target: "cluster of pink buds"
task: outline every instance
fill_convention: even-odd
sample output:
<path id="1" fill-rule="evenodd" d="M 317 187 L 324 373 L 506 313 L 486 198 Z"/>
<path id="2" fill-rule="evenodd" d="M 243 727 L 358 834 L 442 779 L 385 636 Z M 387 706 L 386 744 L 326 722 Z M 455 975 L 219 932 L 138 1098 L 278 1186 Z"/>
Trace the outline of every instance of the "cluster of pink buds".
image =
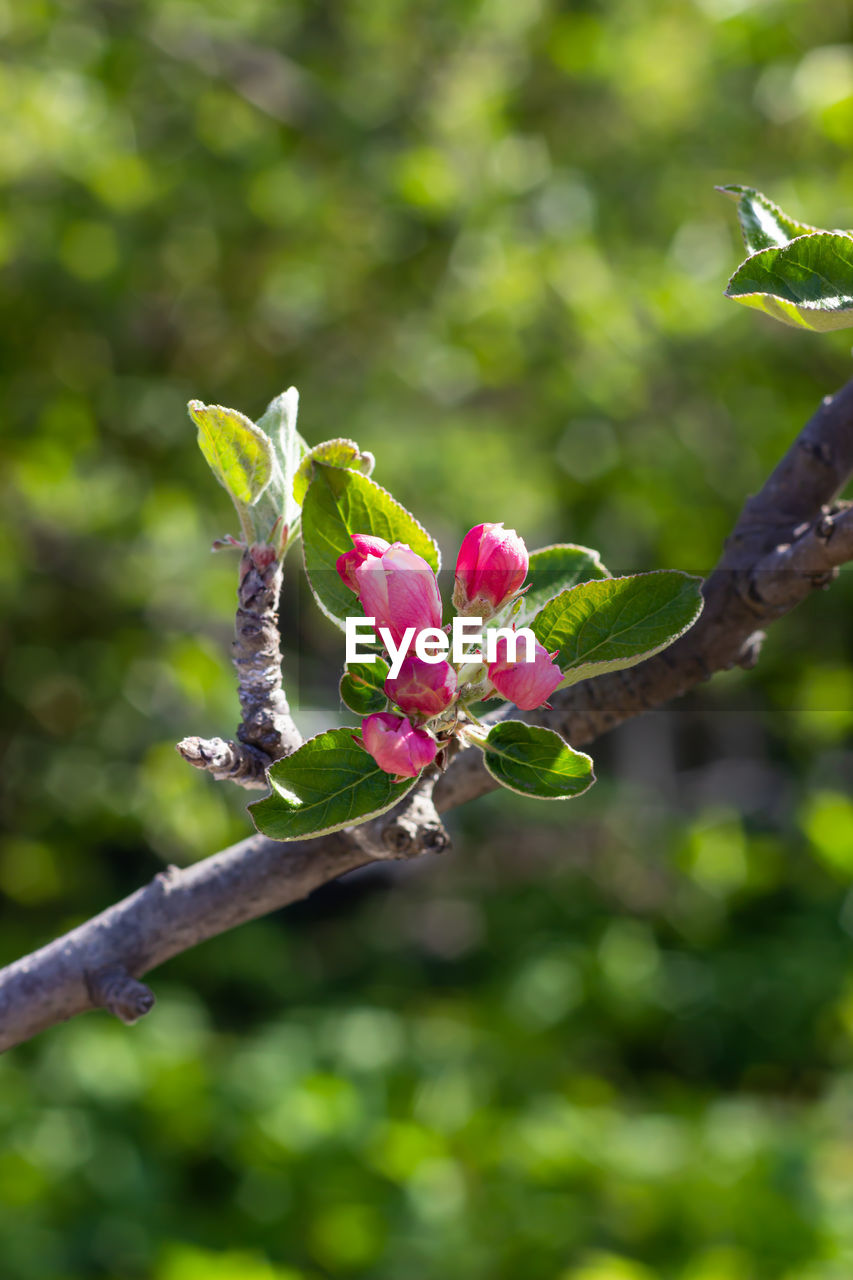
<path id="1" fill-rule="evenodd" d="M 447 746 L 464 717 L 474 719 L 464 702 L 499 696 L 528 711 L 544 704 L 563 679 L 561 671 L 538 642 L 531 659 L 523 652 L 513 658 L 506 638 L 498 637 L 495 658 L 483 672 L 480 655 L 466 655 L 464 662 L 445 661 L 447 638 L 437 577 L 430 565 L 407 545 L 368 535 L 354 534 L 353 549 L 338 557 L 337 570 L 342 580 L 358 597 L 365 615 L 380 632 L 387 630 L 387 643 L 407 650 L 396 673 L 385 681 L 384 691 L 398 712 L 378 712 L 363 718 L 361 743 L 383 770 L 398 777 L 415 777 Z M 490 619 L 517 600 L 528 572 L 528 552 L 521 537 L 499 524 L 488 523 L 472 528 L 463 540 L 457 559 L 453 603 L 459 617 Z M 434 645 L 431 662 L 409 651 L 417 636 Z M 460 678 L 460 668 L 479 664 L 481 675 L 471 684 Z"/>

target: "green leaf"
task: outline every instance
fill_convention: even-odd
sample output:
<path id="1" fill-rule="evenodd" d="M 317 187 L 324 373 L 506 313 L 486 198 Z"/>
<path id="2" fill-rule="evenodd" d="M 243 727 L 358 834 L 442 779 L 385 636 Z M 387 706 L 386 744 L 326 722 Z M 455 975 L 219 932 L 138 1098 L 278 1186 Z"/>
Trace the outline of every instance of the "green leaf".
<path id="1" fill-rule="evenodd" d="M 514 720 L 505 720 L 490 729 L 483 748 L 485 765 L 490 774 L 502 785 L 525 796 L 551 800 L 565 800 L 583 793 L 594 783 L 593 762 L 588 755 L 574 750 L 555 731 Z"/>
<path id="2" fill-rule="evenodd" d="M 597 552 L 588 548 L 571 544 L 557 544 L 530 552 L 528 578 L 529 588 L 521 599 L 521 607 L 513 619 L 517 626 L 526 625 L 541 609 L 547 602 L 561 592 L 581 582 L 610 577 Z"/>
<path id="3" fill-rule="evenodd" d="M 335 831 L 377 815 L 392 807 L 412 788 L 417 779 L 407 778 L 400 783 L 381 769 L 367 752 L 354 741 L 352 729 L 340 728 L 322 733 L 306 742 L 292 754 L 274 763 L 268 775 L 274 793 L 248 807 L 258 831 L 274 839 L 287 841 Z"/>
<path id="4" fill-rule="evenodd" d="M 729 281 L 726 296 L 763 312 L 789 325 L 814 331 L 829 331 L 853 326 L 853 237 L 843 232 L 821 232 L 801 236 L 780 247 L 768 248 L 753 254 L 738 268 Z"/>
<path id="5" fill-rule="evenodd" d="M 299 397 L 295 387 L 291 387 L 271 401 L 257 425 L 273 442 L 277 461 L 277 474 L 274 478 L 280 491 L 276 516 L 280 515 L 291 534 L 298 523 L 301 505 L 294 495 L 294 482 L 301 463 L 309 448 L 296 429 Z"/>
<path id="6" fill-rule="evenodd" d="M 547 604 L 530 625 L 537 638 L 549 652 L 560 650 L 556 661 L 566 675 L 561 687 L 608 672 L 633 666 L 669 645 L 695 622 L 702 610 L 701 579 L 675 571 L 656 572 L 583 583 L 562 593 Z"/>
<path id="7" fill-rule="evenodd" d="M 188 406 L 190 415 L 198 428 L 198 442 L 205 459 L 216 477 L 229 492 L 236 503 L 249 506 L 255 503 L 264 491 L 273 476 L 275 459 L 272 443 L 262 430 L 242 414 L 232 409 L 191 400 Z"/>
<path id="8" fill-rule="evenodd" d="M 376 483 L 359 472 L 340 469 L 313 461 L 314 475 L 304 501 L 302 523 L 305 568 L 313 591 L 323 612 L 343 629 L 345 617 L 359 611 L 357 599 L 337 574 L 336 561 L 340 555 L 353 549 L 351 534 L 359 533 L 405 543 L 437 571 L 441 562 L 436 545 L 415 518 Z"/>
<path id="9" fill-rule="evenodd" d="M 785 213 L 762 193 L 752 188 L 734 184 L 716 187 L 721 192 L 737 202 L 739 221 L 746 249 L 749 254 L 771 247 L 781 247 L 796 237 L 822 230 L 796 220 Z"/>
<path id="10" fill-rule="evenodd" d="M 362 716 L 386 710 L 388 698 L 384 691 L 384 683 L 389 673 L 388 665 L 378 656 L 374 663 L 350 663 L 346 667 L 339 686 L 341 699 L 349 709 Z"/>
<path id="11" fill-rule="evenodd" d="M 338 438 L 320 443 L 308 451 L 294 476 L 293 493 L 296 503 L 303 503 L 312 478 L 315 463 L 346 469 L 355 470 L 369 476 L 373 470 L 374 458 L 370 452 L 362 452 L 354 441 L 344 438 Z"/>

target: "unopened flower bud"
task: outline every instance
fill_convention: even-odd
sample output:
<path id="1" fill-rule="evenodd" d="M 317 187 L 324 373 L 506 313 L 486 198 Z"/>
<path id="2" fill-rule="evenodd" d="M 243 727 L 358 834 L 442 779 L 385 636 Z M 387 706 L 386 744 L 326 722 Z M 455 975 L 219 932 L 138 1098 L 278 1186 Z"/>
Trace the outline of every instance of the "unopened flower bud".
<path id="1" fill-rule="evenodd" d="M 525 544 L 514 530 L 506 530 L 501 523 L 484 523 L 471 529 L 463 540 L 457 559 L 453 603 L 459 612 L 467 615 L 490 616 L 519 590 L 527 575 L 529 559 Z"/>
<path id="2" fill-rule="evenodd" d="M 430 717 L 438 715 L 449 707 L 457 693 L 457 675 L 453 667 L 445 661 L 437 663 L 426 663 L 413 654 L 408 654 L 403 660 L 398 677 L 385 679 L 384 690 L 389 698 L 407 714 L 418 713 Z"/>
<path id="3" fill-rule="evenodd" d="M 427 562 L 403 543 L 396 542 L 379 554 L 368 554 L 352 572 L 365 616 L 375 618 L 377 627 L 386 627 L 398 644 L 408 629 L 414 628 L 416 634 L 427 628 L 440 628 L 442 621 L 442 605 L 435 573 Z"/>
<path id="4" fill-rule="evenodd" d="M 368 555 L 380 555 L 391 546 L 385 539 L 369 535 L 355 534 L 351 536 L 355 548 L 339 556 L 336 562 L 337 571 L 344 582 L 355 594 L 359 591 L 354 576 L 355 569 L 360 566 Z"/>
<path id="5" fill-rule="evenodd" d="M 386 712 L 371 714 L 362 721 L 363 745 L 379 766 L 387 773 L 402 777 L 415 777 L 434 760 L 437 753 L 437 744 L 434 738 L 423 729 L 415 728 L 408 719 Z"/>
<path id="6" fill-rule="evenodd" d="M 499 636 L 496 645 L 497 661 L 488 665 L 488 677 L 499 694 L 522 710 L 531 710 L 541 706 L 560 684 L 564 676 L 553 660 L 558 650 L 550 655 L 539 642 L 535 642 L 533 661 L 524 660 L 508 661 L 508 642 L 504 636 Z"/>

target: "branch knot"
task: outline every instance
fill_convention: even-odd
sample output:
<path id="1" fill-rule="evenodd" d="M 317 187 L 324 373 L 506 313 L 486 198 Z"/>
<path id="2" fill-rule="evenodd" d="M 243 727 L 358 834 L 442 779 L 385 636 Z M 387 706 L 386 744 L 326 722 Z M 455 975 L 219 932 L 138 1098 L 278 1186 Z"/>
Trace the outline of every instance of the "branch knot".
<path id="1" fill-rule="evenodd" d="M 438 774 L 424 780 L 391 811 L 352 829 L 352 836 L 358 846 L 372 857 L 379 860 L 412 858 L 424 853 L 440 853 L 450 847 L 450 837 L 442 823 L 433 801 L 433 792 Z"/>
<path id="2" fill-rule="evenodd" d="M 93 1004 L 106 1009 L 126 1024 L 130 1025 L 149 1012 L 155 1002 L 154 994 L 147 986 L 132 976 L 122 964 L 115 964 L 85 975 L 87 989 Z"/>

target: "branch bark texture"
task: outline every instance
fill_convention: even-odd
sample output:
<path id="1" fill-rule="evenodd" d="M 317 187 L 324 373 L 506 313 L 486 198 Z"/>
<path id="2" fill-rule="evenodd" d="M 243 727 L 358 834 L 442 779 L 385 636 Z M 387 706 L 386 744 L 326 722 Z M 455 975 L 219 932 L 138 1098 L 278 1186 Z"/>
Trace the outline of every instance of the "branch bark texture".
<path id="1" fill-rule="evenodd" d="M 455 755 L 444 775 L 428 777 L 397 809 L 363 826 L 311 840 L 283 844 L 255 835 L 187 869 L 162 871 L 151 883 L 58 940 L 0 971 L 0 1052 L 59 1022 L 98 1006 L 132 1022 L 154 1002 L 141 976 L 179 953 L 230 928 L 296 901 L 327 881 L 370 861 L 440 851 L 449 843 L 439 815 L 496 788 L 477 750 L 470 748 Z M 756 662 L 765 628 L 831 580 L 840 565 L 853 557 L 853 516 L 845 506 L 832 506 L 853 472 L 853 380 L 833 397 L 827 397 L 758 493 L 746 502 L 717 566 L 704 584 L 705 610 L 696 625 L 667 650 L 632 669 L 585 682 L 555 695 L 553 709 L 524 717 L 557 729 L 576 746 L 583 746 L 620 723 L 667 702 L 719 671 Z M 281 687 L 277 634 L 272 636 L 280 579 L 253 564 L 241 578 L 240 599 L 246 630 L 242 633 L 239 613 L 235 660 L 241 673 L 243 720 L 236 744 L 213 740 L 204 747 L 223 763 L 210 769 L 214 776 L 234 777 L 250 749 L 272 759 L 299 744 Z"/>
<path id="2" fill-rule="evenodd" d="M 248 789 L 266 789 L 266 769 L 276 760 L 296 750 L 303 740 L 292 718 L 283 685 L 278 610 L 282 578 L 282 563 L 271 557 L 271 548 L 253 547 L 244 553 L 241 560 L 233 658 L 238 674 L 238 693 L 243 719 L 237 731 L 237 740 L 185 738 L 176 747 L 187 763 L 211 773 L 217 781 L 232 781 Z"/>

